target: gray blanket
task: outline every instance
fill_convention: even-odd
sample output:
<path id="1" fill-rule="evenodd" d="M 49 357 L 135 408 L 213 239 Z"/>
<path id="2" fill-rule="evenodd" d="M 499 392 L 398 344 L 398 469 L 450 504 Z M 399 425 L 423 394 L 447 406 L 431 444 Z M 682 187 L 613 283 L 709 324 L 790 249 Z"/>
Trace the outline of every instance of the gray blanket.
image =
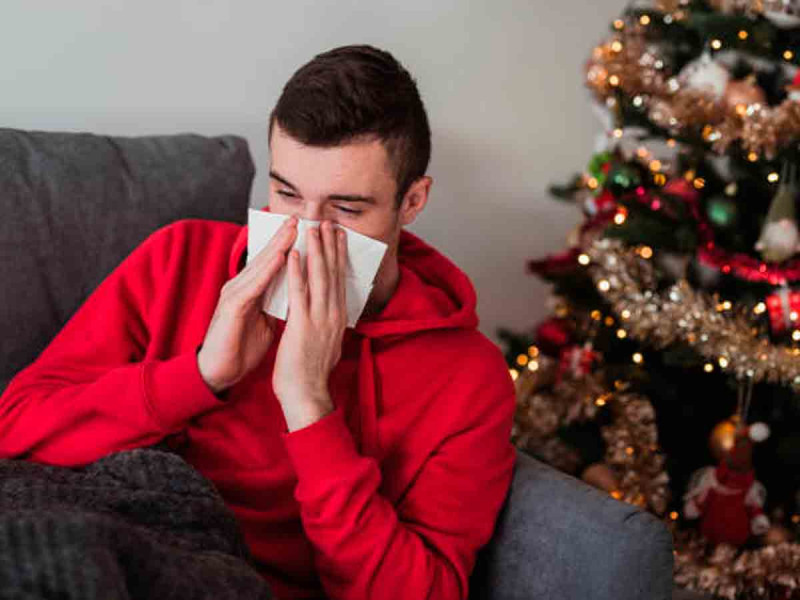
<path id="1" fill-rule="evenodd" d="M 211 483 L 176 454 L 155 447 L 118 452 L 81 468 L 54 467 L 21 460 L 0 460 L 0 599 L 138 599 L 272 599 L 272 595 L 264 579 L 251 567 L 251 559 L 234 516 Z"/>

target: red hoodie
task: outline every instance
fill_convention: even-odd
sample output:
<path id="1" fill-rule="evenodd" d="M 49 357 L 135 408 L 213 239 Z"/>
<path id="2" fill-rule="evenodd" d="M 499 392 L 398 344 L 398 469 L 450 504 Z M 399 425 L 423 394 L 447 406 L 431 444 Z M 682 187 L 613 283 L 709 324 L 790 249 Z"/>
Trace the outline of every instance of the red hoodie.
<path id="1" fill-rule="evenodd" d="M 406 230 L 401 231 L 398 253 L 401 280 L 383 311 L 345 330 L 342 355 L 328 382 L 335 410 L 313 424 L 290 433 L 271 384 L 274 359 L 285 323 L 280 320 L 277 334 L 262 364 L 224 394 L 225 402 L 211 392 L 200 376 L 196 354 L 205 336 L 223 284 L 244 268 L 248 226 L 200 219 L 184 219 L 160 228 L 135 249 L 96 289 L 36 360 L 14 377 L 0 399 L 0 456 L 65 466 L 81 466 L 112 452 L 154 444 L 166 438 L 183 457 L 213 482 L 238 519 L 256 565 L 278 598 L 465 600 L 477 550 L 488 542 L 509 487 L 516 454 L 510 439 L 515 400 L 514 387 L 500 349 L 477 330 L 476 295 L 469 278 L 446 257 Z"/>

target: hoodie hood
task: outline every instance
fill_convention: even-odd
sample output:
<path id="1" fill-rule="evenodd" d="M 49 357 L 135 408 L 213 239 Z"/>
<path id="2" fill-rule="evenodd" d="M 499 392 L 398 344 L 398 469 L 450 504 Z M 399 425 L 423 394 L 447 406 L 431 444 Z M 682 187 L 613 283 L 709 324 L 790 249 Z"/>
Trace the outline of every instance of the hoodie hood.
<path id="1" fill-rule="evenodd" d="M 448 258 L 417 236 L 402 228 L 398 242 L 398 255 L 399 279 L 394 293 L 380 312 L 367 318 L 359 319 L 354 328 L 345 329 L 345 336 L 354 335 L 362 337 L 358 369 L 359 399 L 355 410 L 348 413 L 348 422 L 352 429 L 358 429 L 360 434 L 354 437 L 361 442 L 361 454 L 375 456 L 378 451 L 375 376 L 372 340 L 392 336 L 402 336 L 429 330 L 448 328 L 465 329 L 476 329 L 479 321 L 476 311 L 476 292 L 468 276 Z M 229 260 L 229 278 L 234 278 L 246 262 L 248 226 L 244 224 L 235 240 Z M 260 210 L 269 211 L 269 206 Z"/>

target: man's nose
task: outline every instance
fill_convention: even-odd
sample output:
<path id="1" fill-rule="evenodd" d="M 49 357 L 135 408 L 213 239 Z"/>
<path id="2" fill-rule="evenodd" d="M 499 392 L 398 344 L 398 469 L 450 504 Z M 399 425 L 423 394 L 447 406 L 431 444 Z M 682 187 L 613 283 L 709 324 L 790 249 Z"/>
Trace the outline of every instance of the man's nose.
<path id="1" fill-rule="evenodd" d="M 307 202 L 304 207 L 293 212 L 294 215 L 305 220 L 320 221 L 324 219 L 323 209 L 316 203 Z"/>

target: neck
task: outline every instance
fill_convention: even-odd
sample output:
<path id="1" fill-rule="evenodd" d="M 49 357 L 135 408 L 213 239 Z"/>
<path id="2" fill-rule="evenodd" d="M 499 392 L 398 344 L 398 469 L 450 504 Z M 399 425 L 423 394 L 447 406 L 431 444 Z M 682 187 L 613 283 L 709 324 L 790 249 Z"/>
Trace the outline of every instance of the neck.
<path id="1" fill-rule="evenodd" d="M 368 318 L 380 313 L 389 301 L 396 289 L 400 278 L 398 262 L 395 256 L 390 256 L 382 269 L 380 269 L 364 310 L 360 318 Z"/>

